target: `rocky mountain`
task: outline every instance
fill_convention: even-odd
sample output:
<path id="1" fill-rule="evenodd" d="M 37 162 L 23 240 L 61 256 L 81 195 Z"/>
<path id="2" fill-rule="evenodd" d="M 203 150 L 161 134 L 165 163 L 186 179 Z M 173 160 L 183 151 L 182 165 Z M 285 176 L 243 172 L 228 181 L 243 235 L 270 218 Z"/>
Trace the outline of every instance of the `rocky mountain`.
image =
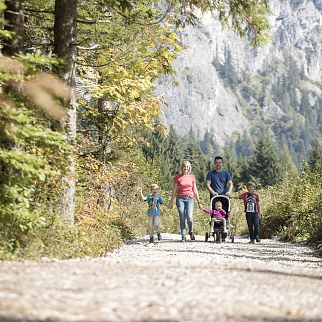
<path id="1" fill-rule="evenodd" d="M 178 85 L 171 79 L 166 77 L 160 80 L 156 91 L 163 96 L 170 106 L 163 108 L 163 118 L 167 125 L 173 124 L 178 133 L 185 134 L 192 129 L 201 140 L 207 129 L 212 132 L 218 143 L 222 145 L 229 140 L 234 140 L 247 134 L 254 138 L 260 135 L 272 135 L 280 146 L 286 143 L 293 156 L 301 156 L 307 153 L 308 148 L 314 139 L 321 139 L 322 129 L 322 17 L 322 0 L 271 0 L 270 5 L 272 13 L 269 18 L 271 26 L 271 41 L 265 46 L 254 48 L 231 31 L 222 29 L 219 22 L 209 14 L 202 15 L 198 26 L 186 28 L 181 35 L 183 43 L 187 46 L 176 62 Z"/>

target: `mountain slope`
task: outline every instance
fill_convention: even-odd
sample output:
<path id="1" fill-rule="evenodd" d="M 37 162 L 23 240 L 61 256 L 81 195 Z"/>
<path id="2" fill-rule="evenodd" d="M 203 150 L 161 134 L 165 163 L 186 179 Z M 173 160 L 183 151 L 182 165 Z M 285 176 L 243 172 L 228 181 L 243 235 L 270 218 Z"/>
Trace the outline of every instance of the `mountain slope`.
<path id="1" fill-rule="evenodd" d="M 322 129 L 321 125 L 322 105 L 321 75 L 322 63 L 322 0 L 296 0 L 283 1 L 273 0 L 270 4 L 272 12 L 270 18 L 272 39 L 270 43 L 262 47 L 254 48 L 250 47 L 246 40 L 241 40 L 229 30 L 222 30 L 219 22 L 209 14 L 203 15 L 197 27 L 188 26 L 181 35 L 183 42 L 187 47 L 176 62 L 178 87 L 168 78 L 163 78 L 158 82 L 157 92 L 163 96 L 170 106 L 164 108 L 164 120 L 168 125 L 172 124 L 180 134 L 186 134 L 191 128 L 201 139 L 206 129 L 213 131 L 218 143 L 222 145 L 228 140 L 233 140 L 247 132 L 254 136 L 272 134 L 279 145 L 287 143 L 292 154 L 298 159 L 307 153 L 311 143 L 316 138 L 321 139 Z"/>

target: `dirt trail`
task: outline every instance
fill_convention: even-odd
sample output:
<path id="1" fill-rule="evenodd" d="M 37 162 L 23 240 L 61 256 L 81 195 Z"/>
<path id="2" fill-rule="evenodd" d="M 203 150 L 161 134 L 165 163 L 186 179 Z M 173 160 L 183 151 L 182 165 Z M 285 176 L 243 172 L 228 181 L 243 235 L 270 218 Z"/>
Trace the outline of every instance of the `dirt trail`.
<path id="1" fill-rule="evenodd" d="M 183 243 L 179 242 L 179 235 L 164 234 L 163 242 L 147 245 L 147 238 L 136 240 L 103 258 L 94 259 L 52 260 L 0 262 L 0 322 L 33 321 L 118 321 L 229 321 L 322 321 L 322 273 L 321 260 L 310 248 L 264 239 L 260 244 L 250 245 L 246 239 L 237 238 L 234 244 L 228 242 L 223 244 L 205 243 L 202 236 L 198 236 L 196 241 Z"/>

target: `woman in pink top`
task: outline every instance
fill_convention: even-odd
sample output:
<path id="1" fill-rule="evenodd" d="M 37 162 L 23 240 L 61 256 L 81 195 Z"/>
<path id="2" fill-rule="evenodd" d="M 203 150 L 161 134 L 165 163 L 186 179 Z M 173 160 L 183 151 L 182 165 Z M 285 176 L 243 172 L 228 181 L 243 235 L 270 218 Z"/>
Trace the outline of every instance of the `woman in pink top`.
<path id="1" fill-rule="evenodd" d="M 189 230 L 191 240 L 196 240 L 193 231 L 193 217 L 194 197 L 196 197 L 199 207 L 202 208 L 200 201 L 198 192 L 196 186 L 195 177 L 191 173 L 191 165 L 189 161 L 183 161 L 181 168 L 181 174 L 175 176 L 174 180 L 173 189 L 169 205 L 169 209 L 173 207 L 174 198 L 176 198 L 176 205 L 178 209 L 179 216 L 180 222 L 180 226 L 182 237 L 182 241 L 185 242 L 186 240 L 186 236 L 185 219 L 187 219 Z"/>

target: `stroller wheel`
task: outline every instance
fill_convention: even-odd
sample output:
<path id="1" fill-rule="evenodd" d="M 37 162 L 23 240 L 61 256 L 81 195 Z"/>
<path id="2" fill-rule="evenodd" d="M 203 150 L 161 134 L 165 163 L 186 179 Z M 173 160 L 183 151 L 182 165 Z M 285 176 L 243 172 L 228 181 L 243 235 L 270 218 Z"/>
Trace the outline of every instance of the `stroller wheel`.
<path id="1" fill-rule="evenodd" d="M 218 243 L 222 243 L 222 235 L 223 234 L 219 233 L 217 235 L 217 241 Z"/>
<path id="2" fill-rule="evenodd" d="M 232 234 L 231 238 L 231 242 L 234 243 L 234 236 Z"/>
<path id="3" fill-rule="evenodd" d="M 206 231 L 205 238 L 205 242 L 207 242 L 209 237 L 208 231 L 207 233 Z"/>

